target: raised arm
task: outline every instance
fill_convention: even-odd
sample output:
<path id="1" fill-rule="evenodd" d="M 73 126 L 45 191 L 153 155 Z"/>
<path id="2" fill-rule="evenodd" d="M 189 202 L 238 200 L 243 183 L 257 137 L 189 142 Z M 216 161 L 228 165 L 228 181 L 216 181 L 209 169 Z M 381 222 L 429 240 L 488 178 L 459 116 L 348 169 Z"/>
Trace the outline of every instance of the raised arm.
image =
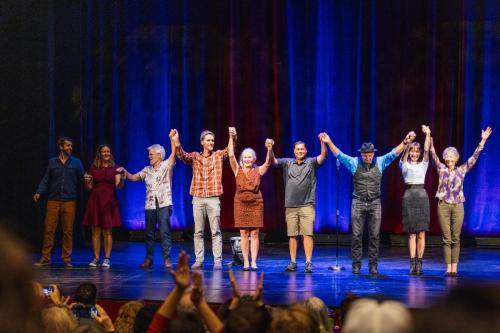
<path id="1" fill-rule="evenodd" d="M 405 148 L 407 144 L 409 144 L 415 139 L 416 135 L 414 131 L 410 131 L 405 137 L 403 141 L 397 146 L 393 149 L 397 155 L 401 154 Z"/>
<path id="2" fill-rule="evenodd" d="M 271 165 L 272 161 L 276 158 L 274 158 L 273 150 L 274 140 L 267 138 L 265 142 L 265 146 L 267 150 L 265 163 L 260 166 L 259 167 L 259 172 L 261 176 L 265 174 Z"/>
<path id="3" fill-rule="evenodd" d="M 438 167 L 442 166 L 442 164 L 437 154 L 436 155 L 435 147 L 433 143 L 433 139 L 434 138 L 430 137 L 430 156 L 435 166 Z"/>
<path id="4" fill-rule="evenodd" d="M 423 160 L 427 162 L 428 160 L 429 162 L 429 155 L 431 136 L 431 131 L 429 127 L 430 126 L 422 125 L 422 130 L 425 135 L 426 135 L 424 143 L 424 149 Z"/>
<path id="5" fill-rule="evenodd" d="M 196 271 L 192 272 L 193 287 L 191 295 L 191 300 L 195 306 L 198 310 L 202 318 L 207 326 L 209 332 L 214 333 L 221 333 L 223 330 L 223 323 L 216 315 L 207 303 L 203 295 L 203 286 L 201 273 Z"/>
<path id="6" fill-rule="evenodd" d="M 403 154 L 401 158 L 399 164 L 401 168 L 401 166 L 402 164 L 408 160 L 408 157 L 410 149 L 410 145 L 406 145 L 404 149 Z"/>
<path id="7" fill-rule="evenodd" d="M 182 161 L 187 164 L 192 164 L 193 160 L 193 155 L 189 153 L 186 153 L 182 148 L 180 141 L 180 137 L 179 133 L 176 129 L 172 129 L 176 132 L 172 134 L 171 140 L 174 140 L 173 141 L 175 149 L 175 153 L 178 158 Z"/>
<path id="8" fill-rule="evenodd" d="M 171 165 L 174 165 L 176 156 L 175 154 L 176 148 L 175 142 L 173 138 L 177 133 L 177 130 L 175 129 L 171 129 L 169 135 L 170 142 L 171 146 L 171 152 L 167 160 L 169 161 Z"/>
<path id="9" fill-rule="evenodd" d="M 228 129 L 229 133 L 229 137 L 227 149 L 228 156 L 230 164 L 230 165 L 235 176 L 237 176 L 238 170 L 238 164 L 237 160 L 235 156 L 234 147 L 234 140 L 236 136 L 236 131 L 234 127 L 229 127 Z"/>
<path id="10" fill-rule="evenodd" d="M 327 152 L 326 143 L 324 142 L 322 138 L 326 133 L 321 133 L 317 135 L 320 142 L 321 148 L 320 156 L 319 154 L 317 157 L 317 162 L 320 166 L 324 162 L 327 156 Z"/>
<path id="11" fill-rule="evenodd" d="M 328 146 L 336 158 L 339 153 L 340 153 L 340 149 L 335 145 L 327 133 L 323 132 L 321 137 L 321 141 L 328 145 Z"/>
<path id="12" fill-rule="evenodd" d="M 356 172 L 357 164 L 357 158 L 350 156 L 347 155 L 341 152 L 341 151 L 333 142 L 327 133 L 321 133 L 323 134 L 321 140 L 327 144 L 334 155 L 339 161 L 341 163 L 353 174 Z"/>
<path id="13" fill-rule="evenodd" d="M 170 272 L 175 282 L 175 287 L 169 294 L 160 307 L 157 312 L 164 317 L 171 319 L 173 318 L 176 312 L 178 302 L 179 302 L 185 290 L 189 287 L 190 281 L 190 275 L 188 263 L 188 256 L 185 251 L 181 251 L 178 257 L 178 263 L 175 271 Z"/>
<path id="14" fill-rule="evenodd" d="M 474 166 L 478 158 L 481 151 L 482 151 L 487 140 L 491 134 L 492 133 L 492 129 L 488 126 L 485 130 L 482 130 L 481 139 L 473 154 L 461 167 L 466 169 L 464 170 L 467 171 Z"/>

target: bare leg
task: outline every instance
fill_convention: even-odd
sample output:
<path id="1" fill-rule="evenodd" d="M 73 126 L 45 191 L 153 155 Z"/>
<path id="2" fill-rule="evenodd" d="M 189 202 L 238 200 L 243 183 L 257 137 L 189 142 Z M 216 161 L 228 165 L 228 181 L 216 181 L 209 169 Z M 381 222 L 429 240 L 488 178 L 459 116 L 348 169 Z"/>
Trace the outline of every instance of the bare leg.
<path id="1" fill-rule="evenodd" d="M 101 228 L 99 227 L 93 226 L 92 229 L 92 242 L 94 254 L 94 258 L 99 259 L 100 255 L 101 243 Z"/>
<path id="2" fill-rule="evenodd" d="M 409 233 L 408 236 L 408 246 L 409 250 L 410 258 L 415 258 L 416 254 L 416 234 L 414 233 Z"/>
<path id="3" fill-rule="evenodd" d="M 241 242 L 240 244 L 243 256 L 244 262 L 243 267 L 244 265 L 244 269 L 249 267 L 249 231 L 245 229 L 241 229 L 240 232 L 241 238 Z"/>
<path id="4" fill-rule="evenodd" d="M 258 267 L 257 266 L 256 261 L 258 256 L 259 246 L 259 229 L 253 229 L 250 231 L 251 239 L 251 244 L 250 242 L 251 248 L 251 266 L 254 268 Z"/>
<path id="5" fill-rule="evenodd" d="M 452 263 L 451 265 L 450 272 L 455 273 L 457 273 L 458 263 Z"/>
<path id="6" fill-rule="evenodd" d="M 297 237 L 295 236 L 289 236 L 289 247 L 290 257 L 292 262 L 296 262 L 297 243 Z"/>
<path id="7" fill-rule="evenodd" d="M 106 229 L 103 229 L 104 247 L 105 254 L 105 258 L 110 258 L 111 254 L 112 246 L 113 242 L 112 235 L 112 229 L 110 228 Z"/>
<path id="8" fill-rule="evenodd" d="M 422 258 L 424 254 L 425 248 L 425 231 L 422 231 L 418 233 L 417 250 L 417 254 L 418 258 Z"/>
<path id="9" fill-rule="evenodd" d="M 303 237 L 304 249 L 305 254 L 306 258 L 306 262 L 311 262 L 313 250 L 313 237 L 304 235 Z"/>

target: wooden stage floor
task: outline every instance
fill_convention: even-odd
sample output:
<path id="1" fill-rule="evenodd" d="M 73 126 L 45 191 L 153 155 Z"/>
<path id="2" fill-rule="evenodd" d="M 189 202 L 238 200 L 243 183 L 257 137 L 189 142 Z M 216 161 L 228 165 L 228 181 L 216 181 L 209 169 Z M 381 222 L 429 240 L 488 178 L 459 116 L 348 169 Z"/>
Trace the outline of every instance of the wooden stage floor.
<path id="1" fill-rule="evenodd" d="M 327 245 L 315 246 L 313 259 L 314 273 L 310 274 L 303 273 L 304 259 L 302 250 L 299 246 L 298 264 L 299 268 L 295 273 L 283 272 L 289 260 L 287 244 L 262 244 L 258 264 L 261 272 L 265 272 L 264 287 L 264 301 L 271 305 L 283 305 L 302 301 L 308 297 L 315 295 L 323 299 L 328 306 L 337 307 L 349 292 L 362 296 L 380 296 L 401 301 L 411 308 L 423 308 L 429 306 L 455 286 L 466 282 L 487 283 L 500 283 L 500 249 L 463 248 L 458 278 L 447 278 L 443 276 L 444 270 L 441 248 L 428 248 L 424 257 L 424 275 L 419 277 L 408 275 L 408 261 L 406 248 L 400 247 L 382 248 L 379 261 L 379 277 L 368 276 L 367 258 L 363 260 L 362 275 L 356 276 L 351 273 L 350 256 L 350 248 L 340 247 L 340 264 L 347 269 L 340 272 L 333 272 L 327 268 L 334 264 L 335 246 Z M 162 268 L 161 250 L 157 242 L 155 249 L 156 266 L 151 270 L 141 270 L 138 266 L 143 260 L 145 252 L 144 243 L 115 243 L 110 269 L 88 268 L 87 264 L 92 258 L 91 248 L 74 248 L 73 259 L 73 268 L 67 269 L 63 268 L 59 259 L 60 251 L 56 249 L 51 266 L 36 269 L 37 279 L 44 284 L 58 283 L 65 295 L 71 295 L 81 282 L 90 281 L 98 286 L 98 298 L 122 300 L 137 299 L 162 301 L 173 286 L 172 276 Z M 229 244 L 224 244 L 224 269 L 220 271 L 212 271 L 211 243 L 207 242 L 206 247 L 205 269 L 203 270 L 205 295 L 209 303 L 222 303 L 231 297 L 231 289 L 228 276 L 229 264 L 232 260 L 231 250 Z M 242 292 L 252 292 L 257 283 L 259 272 L 243 272 L 240 267 L 233 267 Z M 173 243 L 172 256 L 175 262 L 179 251 L 185 250 L 192 255 L 192 243 Z"/>

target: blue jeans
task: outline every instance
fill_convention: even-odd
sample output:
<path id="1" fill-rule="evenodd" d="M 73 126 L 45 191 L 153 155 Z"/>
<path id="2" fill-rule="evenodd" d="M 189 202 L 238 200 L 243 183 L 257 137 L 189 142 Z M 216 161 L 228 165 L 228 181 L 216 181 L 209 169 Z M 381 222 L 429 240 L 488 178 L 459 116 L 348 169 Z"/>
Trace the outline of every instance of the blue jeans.
<path id="1" fill-rule="evenodd" d="M 354 198 L 352 202 L 351 211 L 352 240 L 351 245 L 352 265 L 360 267 L 361 266 L 362 252 L 362 240 L 365 221 L 367 223 L 369 235 L 369 265 L 377 265 L 379 252 L 379 234 L 381 223 L 381 202 L 379 198 L 368 202 Z"/>
<path id="2" fill-rule="evenodd" d="M 151 209 L 145 210 L 146 238 L 146 258 L 153 260 L 154 252 L 155 233 L 156 225 L 158 224 L 161 237 L 161 243 L 163 255 L 163 259 L 170 259 L 170 253 L 172 242 L 171 238 L 170 225 L 170 217 L 172 213 L 172 206 L 170 206 L 159 208 L 157 205 L 156 209 Z"/>

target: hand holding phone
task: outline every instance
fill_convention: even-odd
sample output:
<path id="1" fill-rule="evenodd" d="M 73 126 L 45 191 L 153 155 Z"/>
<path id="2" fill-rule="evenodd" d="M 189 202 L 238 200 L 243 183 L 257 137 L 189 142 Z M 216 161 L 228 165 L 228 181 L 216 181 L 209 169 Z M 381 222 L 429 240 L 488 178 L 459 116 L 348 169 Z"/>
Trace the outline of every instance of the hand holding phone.
<path id="1" fill-rule="evenodd" d="M 43 292 L 44 296 L 48 297 L 49 296 L 53 293 L 54 289 L 52 286 L 44 286 L 42 290 L 43 290 Z"/>

